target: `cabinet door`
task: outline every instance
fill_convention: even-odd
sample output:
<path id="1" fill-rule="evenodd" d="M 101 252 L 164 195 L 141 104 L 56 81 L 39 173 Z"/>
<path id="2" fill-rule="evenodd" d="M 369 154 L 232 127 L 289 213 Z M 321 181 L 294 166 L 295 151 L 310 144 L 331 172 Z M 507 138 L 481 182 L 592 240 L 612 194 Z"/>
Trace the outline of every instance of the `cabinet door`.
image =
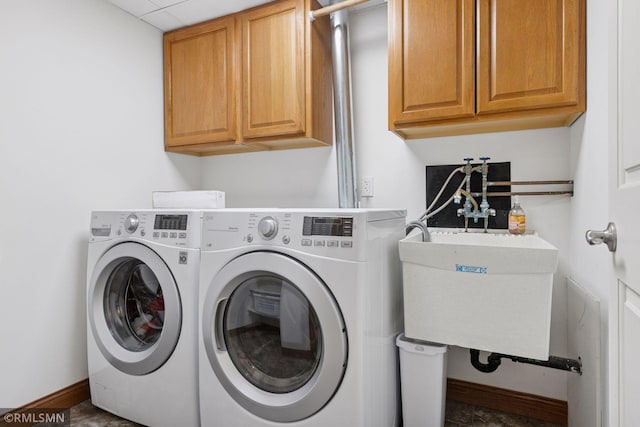
<path id="1" fill-rule="evenodd" d="M 243 134 L 244 138 L 276 136 L 304 133 L 305 129 L 304 28 L 306 24 L 301 1 L 279 1 L 264 7 L 257 8 L 242 14 L 242 66 Z"/>
<path id="2" fill-rule="evenodd" d="M 165 140 L 168 147 L 225 141 L 232 141 L 236 139 L 236 102 L 234 94 L 238 67 L 234 65 L 234 52 L 235 26 L 233 17 L 226 17 L 166 34 L 164 38 L 165 104 Z"/>
<path id="3" fill-rule="evenodd" d="M 242 27 L 242 94 L 243 106 L 242 111 L 243 137 L 251 138 L 301 134 L 305 133 L 305 71 L 304 32 L 306 20 L 302 1 L 285 0 L 254 9 L 241 14 Z"/>
<path id="4" fill-rule="evenodd" d="M 537 0 L 533 1 L 511 0 L 478 0 L 479 26 L 478 81 L 478 114 L 525 110 L 551 107 L 574 106 L 584 101 L 584 69 L 580 65 L 584 60 L 584 40 L 579 40 L 584 34 L 584 29 L 579 27 L 584 23 L 584 0 Z"/>
<path id="5" fill-rule="evenodd" d="M 474 113 L 474 18 L 475 0 L 389 0 L 389 127 L 393 130 L 399 124 L 462 117 L 472 117 Z"/>

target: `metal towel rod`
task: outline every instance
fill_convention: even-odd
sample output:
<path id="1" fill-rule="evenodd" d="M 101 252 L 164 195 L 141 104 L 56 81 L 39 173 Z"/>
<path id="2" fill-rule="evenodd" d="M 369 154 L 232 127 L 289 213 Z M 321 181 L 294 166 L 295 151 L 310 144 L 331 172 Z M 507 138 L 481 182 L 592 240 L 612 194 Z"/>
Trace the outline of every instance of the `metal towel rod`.
<path id="1" fill-rule="evenodd" d="M 544 196 L 557 195 L 567 195 L 574 196 L 573 188 L 574 180 L 549 180 L 547 181 L 499 181 L 487 182 L 487 186 L 511 186 L 524 185 L 528 186 L 537 185 L 567 185 L 571 188 L 567 190 L 547 191 L 525 191 L 495 192 L 488 191 L 486 196 L 510 196 L 514 195 L 531 196 L 539 196 L 546 195 Z M 476 193 L 471 194 L 475 197 Z"/>
<path id="2" fill-rule="evenodd" d="M 549 181 L 501 181 L 487 182 L 487 186 L 496 186 L 517 185 L 573 185 L 575 181 L 571 180 L 551 180 Z"/>
<path id="3" fill-rule="evenodd" d="M 540 196 L 547 195 L 545 196 L 558 195 L 568 195 L 573 196 L 573 190 L 567 190 L 565 191 L 524 191 L 502 192 L 487 192 L 487 196 L 490 197 L 519 195 L 524 196 Z M 476 193 L 472 193 L 472 195 L 476 196 Z"/>
<path id="4" fill-rule="evenodd" d="M 310 21 L 314 21 L 316 18 L 327 15 L 333 12 L 337 11 L 353 6 L 369 1 L 370 0 L 346 0 L 339 3 L 334 4 L 309 12 L 309 17 Z"/>

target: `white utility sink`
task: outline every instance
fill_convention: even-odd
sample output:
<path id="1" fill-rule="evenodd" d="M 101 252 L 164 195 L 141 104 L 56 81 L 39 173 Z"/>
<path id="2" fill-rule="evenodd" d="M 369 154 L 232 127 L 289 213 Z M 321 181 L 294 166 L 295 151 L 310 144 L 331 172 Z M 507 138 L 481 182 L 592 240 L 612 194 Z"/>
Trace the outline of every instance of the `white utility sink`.
<path id="1" fill-rule="evenodd" d="M 557 266 L 558 250 L 536 234 L 512 235 L 502 231 L 483 231 L 444 230 L 431 232 L 431 242 L 422 242 L 422 234 L 415 232 L 400 241 L 399 248 L 403 269 L 405 336 L 412 338 L 476 349 L 544 360 L 548 360 L 553 275 Z"/>

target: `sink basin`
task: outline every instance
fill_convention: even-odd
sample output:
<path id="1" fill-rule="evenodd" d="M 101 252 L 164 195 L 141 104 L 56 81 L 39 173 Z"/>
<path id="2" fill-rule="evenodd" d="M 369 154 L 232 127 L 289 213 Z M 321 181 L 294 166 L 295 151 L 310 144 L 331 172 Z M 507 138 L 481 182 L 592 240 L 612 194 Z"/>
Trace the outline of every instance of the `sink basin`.
<path id="1" fill-rule="evenodd" d="M 557 267 L 558 249 L 535 234 L 515 235 L 500 231 L 488 233 L 458 230 L 431 231 L 431 242 L 423 242 L 420 233 L 413 233 L 399 242 L 399 250 L 402 263 L 405 323 L 405 335 L 411 338 L 543 360 L 548 359 L 553 275 Z"/>

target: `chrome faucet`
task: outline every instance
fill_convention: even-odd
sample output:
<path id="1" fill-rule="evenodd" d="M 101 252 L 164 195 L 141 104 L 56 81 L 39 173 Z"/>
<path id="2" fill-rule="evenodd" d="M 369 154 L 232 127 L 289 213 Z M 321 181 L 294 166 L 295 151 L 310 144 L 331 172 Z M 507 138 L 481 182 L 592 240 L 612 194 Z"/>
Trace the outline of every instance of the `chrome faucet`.
<path id="1" fill-rule="evenodd" d="M 489 216 L 496 216 L 496 211 L 490 207 L 487 198 L 487 181 L 489 165 L 487 163 L 490 157 L 481 157 L 482 165 L 474 167 L 470 163 L 474 158 L 467 158 L 463 159 L 468 162 L 464 167 L 464 171 L 466 175 L 466 191 L 461 192 L 465 197 L 465 201 L 462 208 L 457 210 L 457 216 L 464 216 L 465 226 L 465 231 L 468 231 L 468 221 L 471 217 L 476 224 L 480 218 L 484 218 L 484 232 L 487 232 Z M 475 171 L 481 172 L 482 176 L 482 200 L 479 206 L 473 197 L 470 188 L 471 173 Z"/>
<path id="2" fill-rule="evenodd" d="M 495 209 L 491 209 L 487 199 L 487 192 L 488 172 L 489 166 L 487 162 L 491 158 L 487 157 L 482 157 L 479 159 L 483 161 L 481 168 L 482 178 L 482 200 L 480 206 L 481 215 L 484 220 L 484 231 L 487 232 L 488 224 L 488 217 L 497 215 Z"/>

